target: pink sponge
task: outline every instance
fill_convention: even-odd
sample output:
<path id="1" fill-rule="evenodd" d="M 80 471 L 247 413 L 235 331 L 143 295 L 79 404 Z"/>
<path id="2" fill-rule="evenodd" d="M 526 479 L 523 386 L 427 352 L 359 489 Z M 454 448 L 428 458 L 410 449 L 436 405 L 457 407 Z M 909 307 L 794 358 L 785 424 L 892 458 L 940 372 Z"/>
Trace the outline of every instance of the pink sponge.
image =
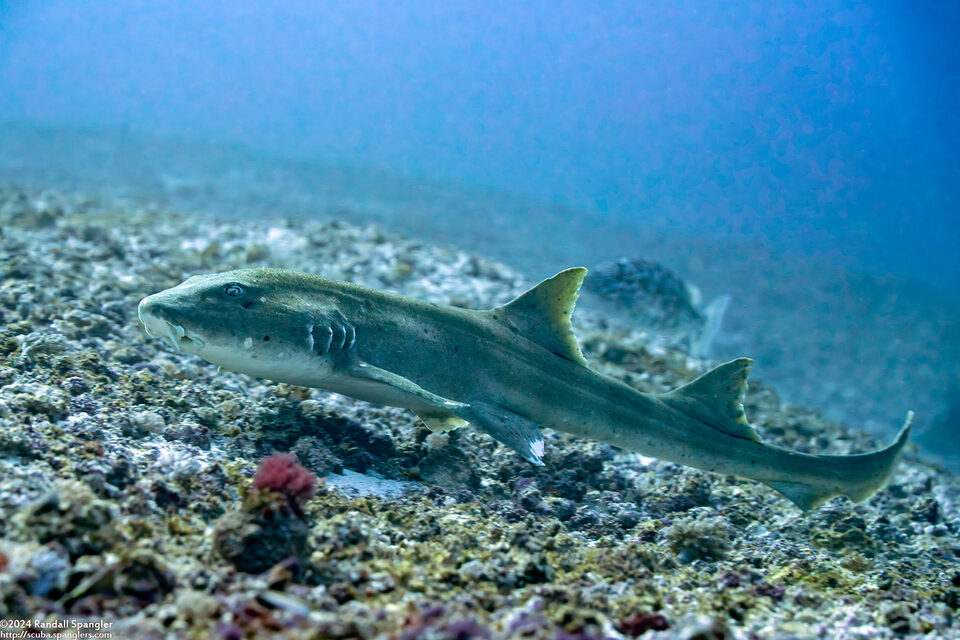
<path id="1" fill-rule="evenodd" d="M 261 490 L 268 489 L 286 496 L 292 502 L 307 499 L 313 494 L 316 479 L 314 475 L 298 463 L 296 456 L 286 453 L 277 453 L 263 459 L 254 478 L 253 484 L 254 490 Z"/>

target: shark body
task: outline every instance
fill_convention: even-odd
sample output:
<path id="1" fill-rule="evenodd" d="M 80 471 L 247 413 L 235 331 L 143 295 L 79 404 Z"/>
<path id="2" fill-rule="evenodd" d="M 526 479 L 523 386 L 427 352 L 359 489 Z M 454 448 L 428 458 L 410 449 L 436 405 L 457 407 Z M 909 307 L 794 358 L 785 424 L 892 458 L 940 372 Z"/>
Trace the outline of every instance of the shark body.
<path id="1" fill-rule="evenodd" d="M 138 312 L 147 333 L 223 368 L 281 382 L 319 388 L 374 403 L 412 409 L 431 430 L 442 431 L 473 424 L 535 464 L 540 464 L 545 445 L 539 427 L 547 427 L 700 469 L 759 480 L 776 489 L 802 509 L 811 509 L 840 494 L 861 502 L 887 484 L 909 432 L 909 418 L 893 445 L 873 453 L 845 456 L 809 455 L 765 444 L 745 418 L 742 404 L 752 360 L 743 357 L 721 365 L 689 383 L 666 394 L 647 394 L 588 368 L 569 322 L 586 270 L 574 267 L 546 280 L 507 305 L 484 312 L 436 304 L 355 284 L 279 269 L 246 269 L 192 277 L 180 285 L 142 299 Z"/>

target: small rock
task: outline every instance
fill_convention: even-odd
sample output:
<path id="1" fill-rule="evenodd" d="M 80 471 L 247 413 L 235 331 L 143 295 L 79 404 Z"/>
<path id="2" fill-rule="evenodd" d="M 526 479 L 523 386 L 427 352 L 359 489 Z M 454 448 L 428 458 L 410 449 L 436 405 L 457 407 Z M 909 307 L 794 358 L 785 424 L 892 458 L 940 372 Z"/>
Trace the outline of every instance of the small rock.
<path id="1" fill-rule="evenodd" d="M 926 522 L 932 524 L 936 524 L 940 518 L 940 506 L 936 498 L 930 497 L 922 497 L 911 507 L 911 519 L 918 522 Z"/>
<path id="2" fill-rule="evenodd" d="M 467 582 L 477 581 L 487 577 L 487 567 L 482 561 L 474 559 L 467 562 L 460 566 L 458 573 L 462 581 Z"/>
<path id="3" fill-rule="evenodd" d="M 144 361 L 144 357 L 139 348 L 130 345 L 126 345 L 119 348 L 112 354 L 114 359 L 124 364 L 131 365 Z"/>
<path id="4" fill-rule="evenodd" d="M 65 352 L 69 347 L 68 342 L 64 336 L 57 333 L 32 332 L 17 338 L 21 348 L 19 359 L 24 360 L 29 360 L 34 354 L 45 353 L 55 354 Z"/>
<path id="5" fill-rule="evenodd" d="M 36 383 L 28 383 L 20 385 L 8 385 L 0 389 L 0 394 L 5 395 L 9 393 L 13 404 L 18 405 L 24 410 L 33 414 L 43 414 L 54 420 L 59 420 L 66 416 L 66 410 L 68 399 L 66 394 L 58 388 L 48 385 Z"/>
<path id="6" fill-rule="evenodd" d="M 34 595 L 44 596 L 56 589 L 64 589 L 66 582 L 66 572 L 70 565 L 68 556 L 64 548 L 56 543 L 35 553 L 30 560 L 29 568 L 34 574 L 34 578 L 27 585 L 28 591 Z"/>
<path id="7" fill-rule="evenodd" d="M 15 537 L 27 540 L 35 540 L 43 544 L 54 542 L 61 544 L 73 559 L 83 555 L 96 555 L 108 549 L 119 540 L 120 535 L 116 525 L 119 516 L 115 505 L 100 499 L 83 483 L 71 480 L 62 480 L 55 483 L 53 489 L 16 513 L 12 519 L 13 529 Z"/>
<path id="8" fill-rule="evenodd" d="M 193 589 L 185 589 L 176 596 L 175 605 L 178 615 L 187 620 L 201 623 L 215 619 L 220 608 L 220 603 L 218 599 L 201 591 Z"/>
<path id="9" fill-rule="evenodd" d="M 89 385 L 80 376 L 72 376 L 67 378 L 60 383 L 60 387 L 72 395 L 78 395 L 89 391 Z"/>
<path id="10" fill-rule="evenodd" d="M 698 518 L 694 516 L 675 519 L 670 526 L 663 530 L 662 534 L 666 539 L 671 550 L 684 562 L 691 562 L 698 559 L 715 560 L 725 558 L 731 548 L 731 530 L 726 520 L 719 517 L 708 517 Z"/>
<path id="11" fill-rule="evenodd" d="M 147 410 L 133 412 L 127 415 L 131 433 L 128 435 L 133 435 L 144 436 L 152 434 L 159 434 L 165 429 L 166 423 L 163 417 L 159 414 L 153 411 Z"/>
<path id="12" fill-rule="evenodd" d="M 239 570 L 248 573 L 260 573 L 269 569 L 279 562 L 293 556 L 302 558 L 306 557 L 309 526 L 301 519 L 291 515 L 276 514 L 271 517 L 265 517 L 261 514 L 255 514 L 242 510 L 236 510 L 227 513 L 218 520 L 214 529 L 213 540 L 214 548 L 219 555 L 231 563 Z"/>
<path id="13" fill-rule="evenodd" d="M 212 442 L 212 440 L 209 430 L 198 424 L 187 422 L 183 422 L 177 425 L 168 427 L 163 430 L 163 438 L 169 441 L 179 441 L 199 448 L 205 450 L 209 450 Z"/>
<path id="14" fill-rule="evenodd" d="M 434 451 L 444 449 L 449 443 L 450 438 L 448 433 L 435 433 L 433 432 L 425 437 L 424 443 L 428 449 Z"/>

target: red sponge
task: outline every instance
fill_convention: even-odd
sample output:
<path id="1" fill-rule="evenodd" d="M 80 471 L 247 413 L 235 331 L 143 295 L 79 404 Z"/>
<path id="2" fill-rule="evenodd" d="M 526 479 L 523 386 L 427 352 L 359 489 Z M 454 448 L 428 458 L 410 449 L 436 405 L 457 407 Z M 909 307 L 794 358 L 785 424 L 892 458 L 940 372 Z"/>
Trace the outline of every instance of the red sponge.
<path id="1" fill-rule="evenodd" d="M 257 490 L 268 489 L 286 496 L 293 502 L 307 499 L 313 494 L 316 476 L 299 464 L 295 456 L 287 453 L 278 453 L 267 457 L 262 460 L 253 481 L 253 487 Z"/>

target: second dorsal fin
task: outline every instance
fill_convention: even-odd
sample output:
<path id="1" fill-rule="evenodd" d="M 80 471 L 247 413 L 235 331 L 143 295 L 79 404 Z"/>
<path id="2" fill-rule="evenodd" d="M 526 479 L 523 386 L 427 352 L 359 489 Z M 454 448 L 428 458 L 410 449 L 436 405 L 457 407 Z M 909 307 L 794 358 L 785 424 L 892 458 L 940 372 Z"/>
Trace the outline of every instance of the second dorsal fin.
<path id="1" fill-rule="evenodd" d="M 540 283 L 509 303 L 488 312 L 496 320 L 508 326 L 520 335 L 564 358 L 585 366 L 587 365 L 571 326 L 571 319 L 581 284 L 587 272 L 582 266 L 568 269 Z"/>
<path id="2" fill-rule="evenodd" d="M 754 361 L 748 358 L 739 358 L 718 366 L 685 385 L 660 396 L 661 400 L 670 406 L 714 428 L 733 436 L 762 443 L 762 439 L 746 418 L 743 405 L 749 373 Z"/>

